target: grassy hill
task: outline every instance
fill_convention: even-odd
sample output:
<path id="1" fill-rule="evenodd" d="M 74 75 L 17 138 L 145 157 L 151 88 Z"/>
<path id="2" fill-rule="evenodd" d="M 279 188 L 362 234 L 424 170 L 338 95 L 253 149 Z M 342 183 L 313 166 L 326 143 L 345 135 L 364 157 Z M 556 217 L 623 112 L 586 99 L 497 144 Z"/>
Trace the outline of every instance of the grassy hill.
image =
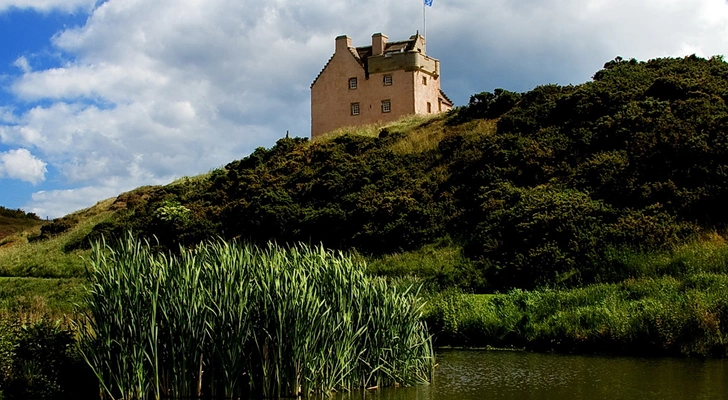
<path id="1" fill-rule="evenodd" d="M 728 296 L 718 290 L 728 273 L 728 246 L 725 241 L 728 210 L 728 64 L 719 57 L 707 59 L 692 57 L 646 61 L 614 59 L 584 84 L 572 86 L 544 85 L 522 94 L 499 89 L 474 95 L 468 104 L 446 115 L 407 118 L 392 124 L 342 129 L 315 141 L 285 137 L 269 149 L 259 148 L 247 157 L 199 176 L 182 178 L 168 185 L 143 187 L 44 225 L 34 238 L 15 234 L 12 246 L 0 248 L 0 287 L 42 297 L 36 304 L 57 305 L 56 296 L 82 281 L 89 242 L 131 231 L 156 243 L 159 250 L 172 250 L 216 237 L 262 243 L 322 242 L 326 247 L 349 251 L 367 259 L 370 273 L 395 277 L 417 276 L 437 291 L 459 290 L 489 294 L 476 301 L 462 293 L 434 301 L 428 315 L 433 325 L 481 343 L 532 343 L 572 335 L 572 346 L 594 346 L 609 335 L 637 346 L 659 326 L 665 334 L 649 347 L 677 353 L 723 354 L 728 346 L 722 339 L 728 331 Z M 648 308 L 655 304 L 666 306 L 639 320 L 627 319 L 628 310 Z M 513 317 L 513 326 L 498 325 L 496 315 Z M 40 284 L 32 278 L 56 279 L 57 285 Z M 696 321 L 699 333 L 692 332 L 685 321 Z M 712 337 L 698 345 L 687 339 Z M 672 297 L 660 294 L 659 287 L 669 288 Z M 560 312 L 559 329 L 550 324 Z M 453 327 L 453 319 L 470 323 Z"/>
<path id="2" fill-rule="evenodd" d="M 0 206 L 0 247 L 9 245 L 13 243 L 15 239 L 14 235 L 25 236 L 37 232 L 44 222 L 34 214 L 25 212 L 21 210 L 13 210 Z"/>

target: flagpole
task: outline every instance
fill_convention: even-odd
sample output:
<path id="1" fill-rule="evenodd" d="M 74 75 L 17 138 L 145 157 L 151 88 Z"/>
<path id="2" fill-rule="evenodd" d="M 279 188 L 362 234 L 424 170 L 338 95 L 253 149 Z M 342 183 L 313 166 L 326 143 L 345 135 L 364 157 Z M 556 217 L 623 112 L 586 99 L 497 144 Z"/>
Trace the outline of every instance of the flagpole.
<path id="1" fill-rule="evenodd" d="M 422 6 L 423 8 L 423 35 L 425 46 L 425 53 L 426 51 L 426 35 L 427 37 L 426 28 L 426 2 L 423 0 Z"/>

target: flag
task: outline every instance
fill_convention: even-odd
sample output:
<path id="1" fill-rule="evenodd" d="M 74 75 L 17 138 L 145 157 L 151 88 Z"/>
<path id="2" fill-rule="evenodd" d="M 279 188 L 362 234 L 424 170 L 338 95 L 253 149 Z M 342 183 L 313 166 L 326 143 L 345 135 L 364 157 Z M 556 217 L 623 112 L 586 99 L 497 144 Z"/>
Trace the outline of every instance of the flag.
<path id="1" fill-rule="evenodd" d="M 433 2 L 433 0 L 424 0 L 424 4 L 427 6 L 431 7 Z"/>

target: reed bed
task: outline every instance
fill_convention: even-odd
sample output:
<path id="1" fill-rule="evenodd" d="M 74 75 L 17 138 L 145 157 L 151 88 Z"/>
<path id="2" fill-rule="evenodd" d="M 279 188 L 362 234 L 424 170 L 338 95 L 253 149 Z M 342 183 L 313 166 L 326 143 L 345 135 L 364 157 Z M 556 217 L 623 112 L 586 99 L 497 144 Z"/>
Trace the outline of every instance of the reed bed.
<path id="1" fill-rule="evenodd" d="M 79 329 L 81 352 L 98 377 L 104 397 L 113 399 L 182 398 L 236 398 L 249 396 L 288 397 L 383 386 L 420 384 L 430 381 L 434 361 L 431 339 L 421 318 L 423 304 L 414 288 L 401 289 L 381 279 L 366 276 L 364 265 L 343 254 L 303 245 L 284 247 L 273 244 L 263 247 L 218 241 L 203 243 L 193 249 L 181 249 L 178 255 L 154 254 L 149 243 L 130 237 L 111 246 L 102 241 L 92 248 L 89 292 L 86 308 L 90 311 Z"/>

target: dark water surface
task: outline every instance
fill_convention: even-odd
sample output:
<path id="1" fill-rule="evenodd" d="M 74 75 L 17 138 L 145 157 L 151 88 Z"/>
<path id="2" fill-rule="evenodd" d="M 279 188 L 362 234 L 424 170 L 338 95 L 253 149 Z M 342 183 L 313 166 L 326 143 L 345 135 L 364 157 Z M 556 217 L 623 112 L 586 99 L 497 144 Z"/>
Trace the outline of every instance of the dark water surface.
<path id="1" fill-rule="evenodd" d="M 655 399 L 668 400 L 713 399 L 728 399 L 728 360 L 710 360 L 663 358 L 639 358 L 540 354 L 524 352 L 451 350 L 439 352 L 437 358 L 439 365 L 432 385 L 413 388 L 395 388 L 338 396 L 337 399 L 426 400 L 533 399 L 546 400 L 589 399 Z"/>

